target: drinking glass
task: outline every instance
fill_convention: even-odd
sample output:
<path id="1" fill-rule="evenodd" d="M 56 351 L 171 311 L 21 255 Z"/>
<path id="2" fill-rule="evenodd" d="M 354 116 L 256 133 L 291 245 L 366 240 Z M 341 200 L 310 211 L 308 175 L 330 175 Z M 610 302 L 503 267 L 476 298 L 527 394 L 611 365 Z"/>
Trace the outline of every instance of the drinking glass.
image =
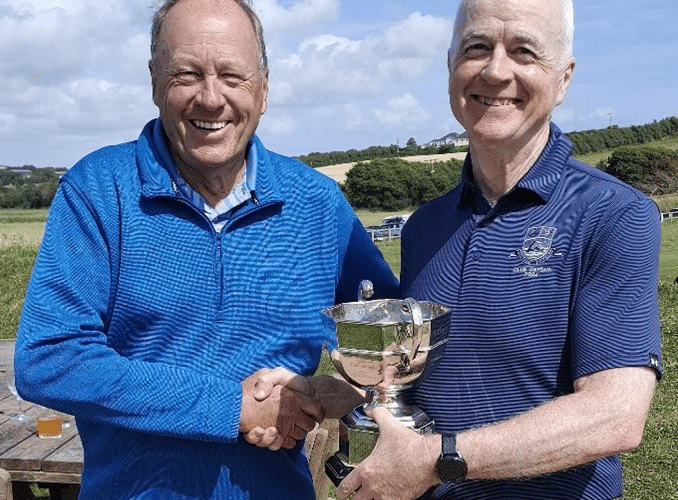
<path id="1" fill-rule="evenodd" d="M 16 421 L 26 423 L 34 421 L 34 418 L 24 413 L 22 405 L 23 400 L 21 398 L 18 394 L 15 383 L 15 376 L 14 369 L 13 360 L 9 360 L 11 361 L 6 365 L 6 369 L 5 376 L 7 385 L 9 389 L 18 401 L 19 405 L 19 413 L 10 415 L 10 419 Z"/>

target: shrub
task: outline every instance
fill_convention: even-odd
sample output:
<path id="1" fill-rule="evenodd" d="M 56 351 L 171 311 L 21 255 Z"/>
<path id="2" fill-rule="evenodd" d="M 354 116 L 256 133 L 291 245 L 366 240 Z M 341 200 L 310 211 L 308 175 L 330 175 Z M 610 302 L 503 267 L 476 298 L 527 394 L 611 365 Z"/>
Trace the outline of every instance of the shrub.
<path id="1" fill-rule="evenodd" d="M 357 163 L 347 174 L 344 189 L 346 195 L 353 207 L 375 210 L 397 211 L 412 206 L 416 207 L 427 201 L 443 194 L 459 183 L 462 162 L 455 160 L 444 162 L 426 163 L 410 162 L 400 159 L 377 159 L 367 163 Z"/>
<path id="2" fill-rule="evenodd" d="M 628 146 L 615 149 L 607 161 L 602 163 L 603 169 L 612 175 L 650 195 L 659 195 L 671 193 L 678 191 L 678 152 L 662 148 L 635 146 Z"/>

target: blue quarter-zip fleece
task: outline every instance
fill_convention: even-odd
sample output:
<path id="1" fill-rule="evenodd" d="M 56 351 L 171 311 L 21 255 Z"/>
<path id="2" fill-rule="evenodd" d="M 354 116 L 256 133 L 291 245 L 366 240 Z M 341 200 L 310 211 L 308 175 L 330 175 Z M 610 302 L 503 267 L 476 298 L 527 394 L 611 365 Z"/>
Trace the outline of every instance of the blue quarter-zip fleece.
<path id="1" fill-rule="evenodd" d="M 380 296 L 398 296 L 398 283 L 333 180 L 294 160 L 269 152 L 255 136 L 249 146 L 257 149 L 256 199 L 243 204 L 219 234 L 205 217 L 176 194 L 153 139 L 154 120 L 147 125 L 137 141 L 105 148 L 85 157 L 63 177 L 51 210 L 42 244 L 27 291 L 16 348 L 17 387 L 24 398 L 75 415 L 85 453 L 81 499 L 314 499 L 308 467 L 299 444 L 295 449 L 271 452 L 246 443 L 238 433 L 242 380 L 260 368 L 282 366 L 308 376 L 317 368 L 323 344 L 334 342 L 334 333 L 323 329 L 319 311 L 339 302 L 356 300 L 360 279 L 372 279 Z"/>

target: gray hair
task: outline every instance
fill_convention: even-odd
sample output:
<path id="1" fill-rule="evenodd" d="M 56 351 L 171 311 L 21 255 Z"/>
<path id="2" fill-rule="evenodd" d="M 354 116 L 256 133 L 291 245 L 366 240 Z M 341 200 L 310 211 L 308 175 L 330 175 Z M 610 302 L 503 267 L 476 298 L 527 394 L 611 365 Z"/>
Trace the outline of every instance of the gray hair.
<path id="1" fill-rule="evenodd" d="M 566 65 L 573 56 L 574 24 L 574 11 L 573 0 L 560 0 L 563 11 L 563 23 L 560 34 L 560 53 L 559 64 L 562 66 Z M 451 61 L 454 61 L 458 55 L 464 30 L 467 23 L 467 8 L 468 0 L 461 0 L 457 12 L 452 40 L 449 52 Z"/>
<path id="2" fill-rule="evenodd" d="M 165 0 L 157 9 L 153 17 L 151 31 L 151 65 L 155 66 L 157 62 L 162 42 L 162 31 L 168 13 L 173 6 L 177 4 L 180 0 Z M 250 20 L 257 39 L 258 50 L 260 62 L 260 68 L 262 72 L 268 73 L 268 63 L 262 25 L 259 18 L 253 9 L 251 0 L 232 0 L 242 8 Z"/>

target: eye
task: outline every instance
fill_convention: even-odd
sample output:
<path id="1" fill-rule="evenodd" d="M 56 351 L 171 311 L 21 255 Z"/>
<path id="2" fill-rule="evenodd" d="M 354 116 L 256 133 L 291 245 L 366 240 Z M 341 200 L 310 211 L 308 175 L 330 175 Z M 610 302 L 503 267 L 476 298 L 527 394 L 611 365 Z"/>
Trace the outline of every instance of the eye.
<path id="1" fill-rule="evenodd" d="M 529 62 L 534 61 L 537 57 L 536 53 L 528 47 L 520 47 L 514 51 L 514 53 L 517 59 L 522 61 Z"/>
<path id="2" fill-rule="evenodd" d="M 178 71 L 174 74 L 175 79 L 181 83 L 185 83 L 187 84 L 196 82 L 200 78 L 200 74 L 198 72 L 189 70 L 184 70 Z"/>
<path id="3" fill-rule="evenodd" d="M 243 78 L 241 75 L 231 72 L 226 72 L 228 73 L 223 73 L 221 76 L 222 80 L 227 84 L 231 86 L 235 86 L 240 84 L 243 80 Z"/>
<path id="4" fill-rule="evenodd" d="M 492 51 L 492 47 L 488 43 L 484 42 L 472 42 L 465 46 L 463 53 L 464 57 L 474 58 L 484 57 Z"/>

